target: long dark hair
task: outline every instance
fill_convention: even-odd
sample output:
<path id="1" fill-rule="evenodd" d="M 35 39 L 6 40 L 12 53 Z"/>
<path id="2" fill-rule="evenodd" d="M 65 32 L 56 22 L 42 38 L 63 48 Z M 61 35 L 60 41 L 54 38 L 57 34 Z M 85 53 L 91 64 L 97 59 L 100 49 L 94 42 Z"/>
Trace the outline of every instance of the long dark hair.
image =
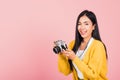
<path id="1" fill-rule="evenodd" d="M 83 39 L 80 34 L 78 30 L 78 23 L 80 18 L 85 15 L 86 16 L 91 20 L 93 26 L 94 25 L 95 25 L 95 29 L 93 30 L 92 35 L 93 38 L 98 40 L 102 42 L 104 44 L 101 39 L 99 32 L 99 30 L 96 16 L 95 15 L 92 11 L 85 10 L 81 12 L 78 17 L 76 22 L 76 26 L 75 37 L 75 43 L 72 50 L 76 53 L 76 52 L 78 49 Z M 104 45 L 106 52 L 106 56 L 107 58 L 107 53 L 106 46 Z M 72 63 L 70 59 L 69 62 L 72 67 Z"/>

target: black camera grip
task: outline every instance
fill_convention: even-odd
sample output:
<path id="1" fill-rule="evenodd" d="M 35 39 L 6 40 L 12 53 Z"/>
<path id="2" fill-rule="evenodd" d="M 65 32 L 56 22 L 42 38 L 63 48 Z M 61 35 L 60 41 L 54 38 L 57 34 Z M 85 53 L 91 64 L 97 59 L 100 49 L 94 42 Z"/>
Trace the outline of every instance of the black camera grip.
<path id="1" fill-rule="evenodd" d="M 67 45 L 63 46 L 65 45 L 61 45 L 62 49 L 66 50 L 67 49 Z"/>

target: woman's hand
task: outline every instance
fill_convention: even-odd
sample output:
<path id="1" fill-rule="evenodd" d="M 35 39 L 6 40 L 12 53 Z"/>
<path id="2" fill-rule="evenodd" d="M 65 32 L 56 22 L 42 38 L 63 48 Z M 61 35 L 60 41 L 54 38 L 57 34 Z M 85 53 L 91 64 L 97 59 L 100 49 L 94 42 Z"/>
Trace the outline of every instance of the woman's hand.
<path id="1" fill-rule="evenodd" d="M 66 49 L 67 50 L 63 50 L 62 53 L 64 56 L 69 57 L 67 58 L 73 60 L 76 56 L 74 52 L 72 50 Z"/>

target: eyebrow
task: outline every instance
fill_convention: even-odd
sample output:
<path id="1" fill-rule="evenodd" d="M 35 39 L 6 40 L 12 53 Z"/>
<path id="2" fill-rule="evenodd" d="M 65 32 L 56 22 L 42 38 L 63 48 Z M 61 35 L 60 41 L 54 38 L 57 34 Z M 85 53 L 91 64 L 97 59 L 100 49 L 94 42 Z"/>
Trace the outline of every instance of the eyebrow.
<path id="1" fill-rule="evenodd" d="M 89 21 L 85 21 L 82 23 L 89 23 Z M 80 23 L 82 22 L 77 22 Z"/>

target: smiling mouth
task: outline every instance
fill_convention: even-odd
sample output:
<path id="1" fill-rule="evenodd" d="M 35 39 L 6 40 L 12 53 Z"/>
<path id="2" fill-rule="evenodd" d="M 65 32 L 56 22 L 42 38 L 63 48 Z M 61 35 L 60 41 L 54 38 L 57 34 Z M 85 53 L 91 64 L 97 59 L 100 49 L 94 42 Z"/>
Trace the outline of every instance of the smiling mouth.
<path id="1" fill-rule="evenodd" d="M 85 35 L 87 32 L 88 31 L 80 31 L 81 35 Z"/>

